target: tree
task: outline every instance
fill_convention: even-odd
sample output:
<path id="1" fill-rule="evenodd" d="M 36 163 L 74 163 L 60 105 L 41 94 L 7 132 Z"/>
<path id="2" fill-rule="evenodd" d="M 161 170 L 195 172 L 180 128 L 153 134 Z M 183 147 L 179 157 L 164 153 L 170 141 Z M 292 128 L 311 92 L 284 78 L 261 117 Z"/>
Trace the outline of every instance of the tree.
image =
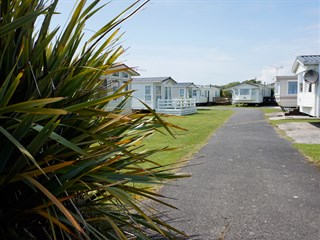
<path id="1" fill-rule="evenodd" d="M 222 85 L 222 89 L 232 88 L 231 87 L 241 84 L 239 83 L 241 82 L 235 81 L 237 82 L 232 82 L 227 84 L 223 86 Z"/>
<path id="2" fill-rule="evenodd" d="M 255 77 L 255 79 L 246 80 L 241 83 L 255 84 L 261 84 L 261 81 L 258 81 Z"/>
<path id="3" fill-rule="evenodd" d="M 55 17 L 55 10 L 58 0 L 48 4 L 41 0 L 2 0 L 1 4 L 0 39 L 0 154 L 1 158 L 0 167 L 0 233 L 1 239 L 126 239 L 132 236 L 142 239 L 148 239 L 150 230 L 157 232 L 168 238 L 175 233 L 183 234 L 140 206 L 141 198 L 147 198 L 166 205 L 161 199 L 160 195 L 149 190 L 145 185 L 152 184 L 160 184 L 165 180 L 174 179 L 182 176 L 163 169 L 160 163 L 153 163 L 153 167 L 143 168 L 143 162 L 150 162 L 147 157 L 162 150 L 154 149 L 143 152 L 139 150 L 143 139 L 151 135 L 157 126 L 162 125 L 172 134 L 166 123 L 157 114 L 135 114 L 123 115 L 117 110 L 108 113 L 104 108 L 109 101 L 122 96 L 129 99 L 131 91 L 123 92 L 121 88 L 112 95 L 106 95 L 106 89 L 101 87 L 100 75 L 111 73 L 110 67 L 124 51 L 118 44 L 119 25 L 142 7 L 147 1 L 138 6 L 136 2 L 106 24 L 90 38 L 86 44 L 82 46 L 83 31 L 86 21 L 100 9 L 97 0 L 88 5 L 85 0 L 80 0 L 64 30 L 59 34 L 59 28 L 49 30 L 51 19 Z M 40 21 L 40 29 L 35 28 L 35 21 Z"/>
<path id="4" fill-rule="evenodd" d="M 221 90 L 222 96 L 228 98 L 232 98 L 232 94 L 230 90 L 227 89 L 240 84 L 240 82 L 232 82 L 230 83 L 229 83 L 225 85 L 221 86 Z"/>

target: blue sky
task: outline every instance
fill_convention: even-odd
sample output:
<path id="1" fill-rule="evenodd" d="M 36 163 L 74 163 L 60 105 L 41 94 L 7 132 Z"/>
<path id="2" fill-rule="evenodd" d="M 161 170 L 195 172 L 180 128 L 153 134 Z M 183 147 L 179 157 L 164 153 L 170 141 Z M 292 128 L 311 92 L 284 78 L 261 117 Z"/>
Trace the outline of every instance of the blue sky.
<path id="1" fill-rule="evenodd" d="M 320 54 L 320 0 L 248 0 L 244 1 L 238 0 L 151 0 L 142 10 L 121 25 L 121 30 L 125 33 L 122 39 L 122 45 L 128 50 L 119 60 L 132 67 L 136 67 L 142 77 L 170 76 L 178 82 L 193 82 L 197 84 L 210 84 L 221 85 L 236 81 L 242 81 L 255 78 L 264 82 L 270 83 L 278 71 L 279 75 L 292 75 L 291 68 L 297 55 L 305 55 Z M 85 28 L 95 31 L 123 9 L 135 1 L 128 0 L 114 0 L 99 12 L 88 24 Z M 55 24 L 63 24 L 76 1 L 70 0 L 62 0 L 58 8 L 61 15 L 56 18 Z"/>

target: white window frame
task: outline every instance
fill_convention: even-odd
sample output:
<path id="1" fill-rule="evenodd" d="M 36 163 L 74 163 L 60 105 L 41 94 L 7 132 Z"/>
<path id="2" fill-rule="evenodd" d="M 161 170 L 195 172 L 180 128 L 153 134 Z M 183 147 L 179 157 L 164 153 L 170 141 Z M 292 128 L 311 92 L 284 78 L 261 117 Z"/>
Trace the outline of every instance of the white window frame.
<path id="1" fill-rule="evenodd" d="M 119 77 L 119 72 L 114 72 L 116 73 L 112 73 L 112 77 L 113 76 Z"/>
<path id="2" fill-rule="evenodd" d="M 275 94 L 280 94 L 280 84 L 281 83 L 277 82 L 275 84 Z"/>
<path id="3" fill-rule="evenodd" d="M 152 86 L 148 85 L 146 86 L 145 87 L 145 101 L 147 102 L 151 102 L 152 98 L 151 91 L 151 87 Z"/>
<path id="4" fill-rule="evenodd" d="M 121 72 L 121 76 L 124 78 L 129 78 L 129 74 L 125 72 Z"/>
<path id="5" fill-rule="evenodd" d="M 165 89 L 165 99 L 171 99 L 171 87 L 166 86 Z"/>
<path id="6" fill-rule="evenodd" d="M 161 90 L 162 90 L 161 86 L 156 86 L 156 95 L 161 95 Z"/>
<path id="7" fill-rule="evenodd" d="M 179 96 L 180 98 L 184 98 L 185 96 L 185 89 L 179 89 Z"/>
<path id="8" fill-rule="evenodd" d="M 298 82 L 294 81 L 288 81 L 288 95 L 296 95 L 298 92 Z M 290 86 L 291 84 L 295 84 L 295 89 L 294 89 L 291 87 Z M 292 90 L 296 90 L 292 92 L 289 91 Z"/>
<path id="9" fill-rule="evenodd" d="M 250 95 L 250 89 L 248 88 L 240 88 L 240 92 L 239 90 L 241 96 L 245 96 Z"/>
<path id="10" fill-rule="evenodd" d="M 197 97 L 197 90 L 192 90 L 192 97 Z"/>

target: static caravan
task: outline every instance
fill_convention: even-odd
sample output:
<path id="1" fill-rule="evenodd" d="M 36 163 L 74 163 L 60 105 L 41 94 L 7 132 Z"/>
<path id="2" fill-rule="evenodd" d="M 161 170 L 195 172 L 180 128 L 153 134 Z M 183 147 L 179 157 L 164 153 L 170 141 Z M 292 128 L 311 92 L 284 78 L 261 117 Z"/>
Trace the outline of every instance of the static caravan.
<path id="1" fill-rule="evenodd" d="M 272 87 L 261 84 L 242 83 L 227 89 L 232 91 L 232 104 L 249 104 L 258 105 L 263 103 L 265 98 L 267 97 L 271 97 L 271 88 Z"/>
<path id="2" fill-rule="evenodd" d="M 116 64 L 109 68 L 110 74 L 104 75 L 101 78 L 104 82 L 102 86 L 103 87 L 108 90 L 109 90 L 107 94 L 111 94 L 115 92 L 120 88 L 125 85 L 125 86 L 122 90 L 122 91 L 126 91 L 131 90 L 132 86 L 132 85 L 129 81 L 131 80 L 133 76 L 139 76 L 139 73 L 137 72 L 133 69 L 124 64 Z M 131 107 L 132 103 L 131 102 L 131 98 L 124 102 L 125 97 L 120 97 L 110 101 L 106 107 L 106 109 L 111 111 L 115 109 L 115 108 L 119 108 L 122 109 L 123 113 L 128 113 L 132 111 Z"/>
<path id="3" fill-rule="evenodd" d="M 294 62 L 292 69 L 292 72 L 297 75 L 298 81 L 298 86 L 297 103 L 300 112 L 316 117 L 320 118 L 320 85 L 319 81 L 320 63 L 320 55 L 304 55 L 302 56 L 298 56 Z"/>
<path id="4" fill-rule="evenodd" d="M 132 82 L 132 89 L 136 91 L 133 92 L 132 109 L 137 110 L 147 110 L 147 107 L 143 103 L 147 104 L 149 107 L 159 113 L 178 115 L 183 115 L 192 114 L 197 112 L 195 101 L 195 99 L 191 98 L 175 98 L 174 93 L 174 89 L 177 84 L 177 82 L 170 77 L 154 77 L 150 78 L 134 78 Z M 186 95 L 188 93 L 185 91 Z"/>
<path id="5" fill-rule="evenodd" d="M 196 99 L 198 95 L 199 89 L 198 91 L 198 87 L 191 82 L 185 82 L 181 83 L 177 83 L 177 84 L 173 86 L 173 98 L 182 98 L 189 99 L 194 98 Z"/>
<path id="6" fill-rule="evenodd" d="M 151 109 L 156 110 L 159 99 L 172 99 L 173 92 L 172 87 L 178 83 L 170 77 L 147 77 L 145 78 L 134 78 L 132 82 L 132 89 L 134 90 L 133 94 L 132 105 L 132 109 L 137 110 L 143 110 L 147 109 L 141 101 L 148 105 Z"/>
<path id="7" fill-rule="evenodd" d="M 198 92 L 199 92 L 197 98 L 197 105 L 208 105 L 212 104 L 216 102 L 215 99 L 220 97 L 220 88 L 216 87 L 212 85 L 197 85 L 198 89 L 199 89 Z"/>
<path id="8" fill-rule="evenodd" d="M 280 107 L 284 109 L 289 108 L 297 108 L 297 97 L 298 85 L 297 76 L 277 76 L 275 77 L 274 78 L 274 90 L 275 88 L 274 96 L 277 103 Z"/>

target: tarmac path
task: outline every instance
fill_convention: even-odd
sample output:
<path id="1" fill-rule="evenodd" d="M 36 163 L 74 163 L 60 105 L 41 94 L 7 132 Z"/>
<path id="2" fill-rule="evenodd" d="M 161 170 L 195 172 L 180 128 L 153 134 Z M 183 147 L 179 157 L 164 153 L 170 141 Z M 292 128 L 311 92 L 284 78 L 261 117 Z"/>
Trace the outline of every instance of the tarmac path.
<path id="1" fill-rule="evenodd" d="M 192 174 L 191 178 L 179 180 L 175 186 L 166 186 L 159 192 L 176 200 L 167 201 L 180 208 L 178 210 L 160 209 L 169 212 L 165 213 L 169 218 L 176 219 L 171 224 L 189 235 L 193 239 L 211 240 L 218 239 L 224 231 L 226 240 L 256 239 L 261 240 L 320 240 L 320 173 L 316 167 L 306 162 L 305 157 L 292 147 L 292 143 L 277 134 L 271 125 L 265 120 L 262 112 L 258 109 L 249 109 L 239 108 L 224 126 L 217 131 L 208 143 L 194 156 L 188 165 L 203 163 L 199 165 L 191 166 L 181 170 Z"/>

